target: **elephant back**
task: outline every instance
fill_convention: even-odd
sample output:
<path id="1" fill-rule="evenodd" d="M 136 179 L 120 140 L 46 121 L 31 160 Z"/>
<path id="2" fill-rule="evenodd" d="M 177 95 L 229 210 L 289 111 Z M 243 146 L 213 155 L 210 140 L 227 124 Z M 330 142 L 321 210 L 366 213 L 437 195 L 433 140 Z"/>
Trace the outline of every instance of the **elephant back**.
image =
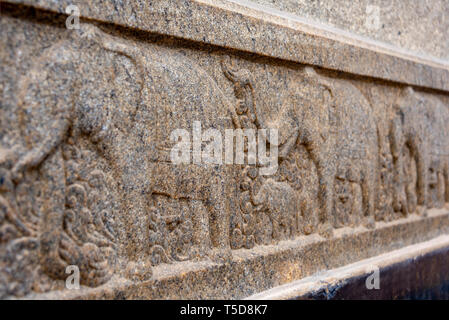
<path id="1" fill-rule="evenodd" d="M 170 136 L 173 131 L 179 129 L 186 130 L 192 138 L 193 122 L 198 120 L 201 124 L 202 133 L 209 128 L 218 129 L 224 138 L 224 129 L 230 129 L 234 128 L 231 105 L 215 81 L 195 63 L 180 53 L 159 48 L 155 51 L 149 50 L 145 57 L 145 70 L 146 76 L 145 85 L 148 92 L 147 98 L 143 103 L 143 112 L 150 123 L 151 142 L 155 148 L 151 160 L 158 162 L 170 162 L 170 151 L 176 142 L 171 141 Z"/>
<path id="2" fill-rule="evenodd" d="M 333 104 L 330 108 L 330 113 L 333 114 L 332 119 L 333 119 L 331 131 L 335 133 L 335 153 L 341 168 L 354 167 L 363 163 L 370 167 L 375 166 L 376 158 L 378 147 L 377 127 L 375 121 L 373 112 L 369 103 L 365 97 L 355 86 L 348 82 L 333 81 L 332 85 L 333 89 Z"/>

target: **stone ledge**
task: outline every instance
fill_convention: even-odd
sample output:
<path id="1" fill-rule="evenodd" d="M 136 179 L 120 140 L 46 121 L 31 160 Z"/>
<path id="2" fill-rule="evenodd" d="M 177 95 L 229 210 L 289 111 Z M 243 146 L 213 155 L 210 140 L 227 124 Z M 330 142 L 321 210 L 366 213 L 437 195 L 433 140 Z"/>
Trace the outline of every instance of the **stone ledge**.
<path id="1" fill-rule="evenodd" d="M 419 243 L 449 233 L 449 213 L 447 209 L 430 209 L 426 218 L 415 215 L 388 223 L 377 223 L 375 229 L 371 230 L 360 227 L 354 229 L 344 228 L 336 230 L 334 239 L 327 240 L 317 235 L 303 236 L 291 241 L 283 241 L 275 246 L 259 246 L 250 250 L 242 249 L 234 251 L 232 261 L 226 264 L 218 264 L 210 262 L 182 262 L 170 265 L 165 264 L 154 267 L 152 280 L 145 282 L 135 283 L 115 277 L 105 285 L 92 289 L 84 287 L 75 291 L 55 291 L 44 294 L 34 294 L 24 297 L 28 299 L 226 299 L 241 299 L 262 291 L 308 277 L 321 271 L 347 265 L 351 263 L 386 253 L 392 257 L 397 257 L 398 253 L 389 252 L 402 248 L 398 255 L 410 249 L 404 247 Z M 449 241 L 447 235 L 431 243 L 435 248 Z M 414 247 L 424 252 L 430 248 L 426 243 Z"/>
<path id="2" fill-rule="evenodd" d="M 341 30 L 310 23 L 296 16 L 243 1 L 207 0 L 198 1 L 190 0 L 179 1 L 169 0 L 149 2 L 134 0 L 122 8 L 118 1 L 99 2 L 94 5 L 88 0 L 77 1 L 82 18 L 114 24 L 144 31 L 176 37 L 300 63 L 308 64 L 334 70 L 396 82 L 440 90 L 449 91 L 449 67 L 446 61 L 410 54 L 398 48 L 379 42 L 370 40 Z M 73 2 L 69 0 L 60 1 L 56 4 L 49 0 L 9 0 L 10 3 L 22 4 L 45 10 L 65 14 L 65 8 Z"/>
<path id="3" fill-rule="evenodd" d="M 449 285 L 448 263 L 449 255 L 449 235 L 443 235 L 432 240 L 409 246 L 351 264 L 346 266 L 321 273 L 247 297 L 248 300 L 320 299 L 369 299 L 378 298 L 382 299 L 405 298 L 447 298 L 449 293 L 440 289 Z M 366 278 L 374 274 L 374 266 L 379 269 L 379 288 L 368 290 L 366 286 Z"/>

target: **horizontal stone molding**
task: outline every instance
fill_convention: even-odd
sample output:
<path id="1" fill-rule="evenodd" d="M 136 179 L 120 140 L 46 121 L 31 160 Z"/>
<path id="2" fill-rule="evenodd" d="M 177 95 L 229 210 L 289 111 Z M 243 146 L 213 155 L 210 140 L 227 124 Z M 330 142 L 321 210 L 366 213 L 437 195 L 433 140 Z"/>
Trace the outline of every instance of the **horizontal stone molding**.
<path id="1" fill-rule="evenodd" d="M 121 278 L 115 277 L 105 285 L 95 288 L 82 288 L 78 290 L 55 291 L 43 294 L 30 294 L 24 299 L 194 299 L 241 299 L 246 297 L 259 298 L 256 293 L 301 279 L 305 279 L 318 272 L 327 270 L 328 266 L 339 267 L 391 251 L 400 249 L 397 254 L 400 258 L 413 252 L 403 248 L 441 236 L 447 245 L 447 234 L 449 230 L 449 212 L 445 209 L 430 209 L 426 218 L 414 215 L 397 221 L 382 224 L 374 230 L 360 228 L 354 231 L 339 229 L 332 240 L 316 235 L 281 242 L 277 245 L 259 246 L 249 250 L 241 249 L 233 252 L 231 261 L 227 263 L 197 262 L 183 262 L 169 268 L 164 264 L 154 267 L 152 280 L 136 283 Z M 418 249 L 424 252 L 428 246 L 418 245 Z M 437 248 L 438 243 L 432 246 Z M 273 298 L 286 298 L 282 296 Z M 272 293 L 260 293 L 266 295 Z"/>
<path id="2" fill-rule="evenodd" d="M 419 295 L 425 294 L 448 281 L 447 264 L 442 263 L 437 258 L 447 259 L 449 248 L 449 235 L 443 235 L 431 240 L 409 246 L 339 268 L 330 270 L 250 296 L 248 300 L 325 299 L 343 298 L 354 299 L 378 298 L 382 299 L 405 298 L 411 294 Z M 379 279 L 377 288 L 360 288 L 366 285 L 366 279 L 375 274 L 374 268 L 377 268 Z M 389 295 L 399 292 L 406 295 L 405 297 Z M 398 279 L 391 279 L 399 273 L 404 274 Z M 409 267 L 422 272 L 410 272 Z M 349 297 L 344 295 L 349 293 Z"/>
<path id="3" fill-rule="evenodd" d="M 94 3 L 89 0 L 64 0 L 56 2 L 49 0 L 8 0 L 7 2 L 32 6 L 36 8 L 64 14 L 67 5 L 76 4 L 80 9 L 81 17 L 153 33 L 161 34 L 256 54 L 374 78 L 438 90 L 449 91 L 449 64 L 445 61 L 430 57 L 415 55 L 390 45 L 365 38 L 348 32 L 306 21 L 297 16 L 241 0 L 237 1 L 213 0 L 184 0 L 128 1 L 124 4 L 117 0 Z"/>

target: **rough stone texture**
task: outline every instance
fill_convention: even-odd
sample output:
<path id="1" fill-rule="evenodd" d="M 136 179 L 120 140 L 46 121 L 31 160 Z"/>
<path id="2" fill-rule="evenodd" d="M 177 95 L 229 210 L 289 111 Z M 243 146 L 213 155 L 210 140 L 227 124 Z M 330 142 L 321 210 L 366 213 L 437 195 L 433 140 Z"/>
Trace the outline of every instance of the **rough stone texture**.
<path id="1" fill-rule="evenodd" d="M 241 298 L 303 277 L 436 237 L 449 232 L 449 69 L 443 63 L 376 47 L 345 35 L 287 26 L 282 18 L 276 25 L 271 17 L 236 4 L 223 1 L 201 1 L 163 2 L 132 1 L 128 7 L 120 7 L 117 2 L 101 2 L 79 1 L 82 18 L 79 30 L 66 30 L 64 9 L 68 2 L 39 1 L 1 2 L 0 73 L 0 298 Z M 216 128 L 224 135 L 225 129 L 278 129 L 278 170 L 272 176 L 263 176 L 260 165 L 196 164 L 177 165 L 170 162 L 169 152 L 175 144 L 169 137 L 175 128 L 192 132 L 194 121 L 201 121 L 202 128 Z M 65 290 L 66 266 L 79 266 L 82 286 L 81 290 Z"/>
<path id="2" fill-rule="evenodd" d="M 340 268 L 326 271 L 304 279 L 271 289 L 249 297 L 250 300 L 309 299 L 317 300 L 364 299 L 449 299 L 449 293 L 449 253 L 449 236 L 442 236 L 429 241 L 410 246 L 368 259 L 363 260 Z M 367 291 L 367 282 L 373 287 Z M 378 274 L 377 283 L 373 278 Z"/>
<path id="3" fill-rule="evenodd" d="M 449 3 L 444 0 L 360 0 L 356 1 L 334 0 L 249 0 L 255 3 L 303 17 L 317 23 L 321 23 L 352 32 L 359 35 L 391 44 L 418 54 L 432 56 L 449 61 L 449 45 L 447 33 L 449 26 Z"/>
<path id="4" fill-rule="evenodd" d="M 154 0 L 150 2 L 134 0 L 125 5 L 120 0 L 102 1 L 94 4 L 89 0 L 81 0 L 77 2 L 81 15 L 87 19 L 104 22 L 139 30 L 186 39 L 201 43 L 224 47 L 290 61 L 313 65 L 338 71 L 436 89 L 449 90 L 449 62 L 411 54 L 406 50 L 388 45 L 333 28 L 328 28 L 308 22 L 296 16 L 274 13 L 270 10 L 250 7 L 239 2 L 231 2 L 224 0 Z M 48 0 L 8 0 L 12 3 L 28 4 L 42 9 L 64 14 L 67 6 L 72 4 L 71 0 L 61 0 L 56 2 Z"/>

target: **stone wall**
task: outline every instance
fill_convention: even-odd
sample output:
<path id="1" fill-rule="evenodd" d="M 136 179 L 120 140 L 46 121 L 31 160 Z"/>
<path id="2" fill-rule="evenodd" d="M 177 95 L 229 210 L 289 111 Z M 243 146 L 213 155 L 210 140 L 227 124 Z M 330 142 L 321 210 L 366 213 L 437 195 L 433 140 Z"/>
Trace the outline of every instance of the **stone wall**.
<path id="1" fill-rule="evenodd" d="M 287 13 L 297 15 L 312 22 L 341 29 L 371 39 L 384 42 L 417 54 L 431 56 L 447 61 L 449 60 L 447 34 L 449 15 L 449 2 L 442 0 L 423 0 L 419 1 L 409 0 L 362 0 L 356 1 L 334 0 L 249 0 L 253 3 L 266 6 Z"/>
<path id="2" fill-rule="evenodd" d="M 0 71 L 0 298 L 241 298 L 324 271 L 449 233 L 449 67 L 444 61 L 417 55 L 392 46 L 364 40 L 341 30 L 305 23 L 302 19 L 231 1 L 132 1 L 125 7 L 121 1 L 98 2 L 76 1 L 81 20 L 65 15 L 69 1 L 1 1 Z M 188 163 L 174 164 L 170 157 L 179 142 L 172 137 L 179 128 L 194 138 L 199 122 L 203 133 L 210 127 L 224 135 L 226 131 L 274 129 L 278 136 L 277 142 L 270 134 L 258 134 L 257 144 L 269 150 L 277 165 L 275 172 L 264 174 L 267 163 L 249 161 L 250 147 L 245 148 L 245 163 L 195 161 L 195 149 Z M 73 291 L 66 286 L 72 265 L 79 271 L 81 288 Z M 203 145 L 217 149 L 204 138 Z"/>

